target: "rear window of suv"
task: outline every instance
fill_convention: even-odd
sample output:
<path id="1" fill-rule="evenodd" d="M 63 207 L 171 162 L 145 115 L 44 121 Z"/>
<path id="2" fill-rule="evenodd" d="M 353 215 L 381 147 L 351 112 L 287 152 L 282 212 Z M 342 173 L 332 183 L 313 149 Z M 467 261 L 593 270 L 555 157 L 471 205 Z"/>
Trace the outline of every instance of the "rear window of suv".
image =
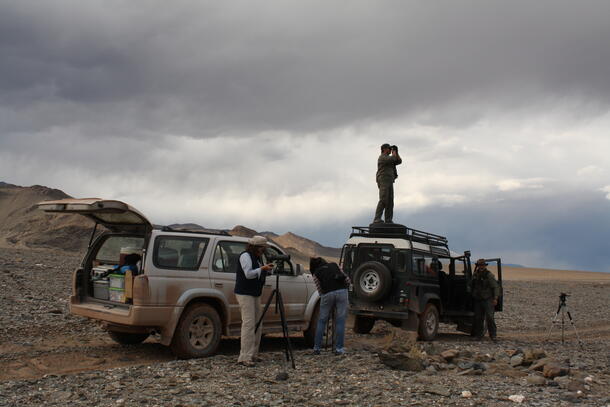
<path id="1" fill-rule="evenodd" d="M 194 270 L 198 269 L 202 258 L 208 243 L 208 239 L 204 238 L 183 236 L 159 236 L 155 239 L 153 259 L 153 262 L 156 267 L 165 269 Z"/>

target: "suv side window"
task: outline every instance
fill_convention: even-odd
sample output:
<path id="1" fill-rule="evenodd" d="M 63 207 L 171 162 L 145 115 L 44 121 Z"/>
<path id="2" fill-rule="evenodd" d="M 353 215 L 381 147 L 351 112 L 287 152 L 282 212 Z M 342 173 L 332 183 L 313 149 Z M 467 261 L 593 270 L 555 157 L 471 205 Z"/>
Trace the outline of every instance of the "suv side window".
<path id="1" fill-rule="evenodd" d="M 243 242 L 220 241 L 217 245 L 214 252 L 213 263 L 212 262 L 213 271 L 217 272 L 236 273 L 238 263 L 240 254 L 246 250 L 247 243 Z"/>
<path id="2" fill-rule="evenodd" d="M 433 267 L 433 257 L 428 255 L 418 254 L 414 253 L 412 263 L 413 269 L 413 273 L 417 276 L 431 278 L 438 278 L 438 271 L 436 267 Z"/>
<path id="3" fill-rule="evenodd" d="M 208 243 L 208 239 L 195 237 L 181 236 L 158 236 L 155 240 L 153 256 L 153 263 L 157 268 L 187 270 L 198 270 L 202 258 Z"/>
<path id="4" fill-rule="evenodd" d="M 408 271 L 409 259 L 410 261 L 409 251 L 404 249 L 400 249 L 395 252 L 396 258 L 396 266 L 395 268 L 397 272 L 406 272 Z"/>

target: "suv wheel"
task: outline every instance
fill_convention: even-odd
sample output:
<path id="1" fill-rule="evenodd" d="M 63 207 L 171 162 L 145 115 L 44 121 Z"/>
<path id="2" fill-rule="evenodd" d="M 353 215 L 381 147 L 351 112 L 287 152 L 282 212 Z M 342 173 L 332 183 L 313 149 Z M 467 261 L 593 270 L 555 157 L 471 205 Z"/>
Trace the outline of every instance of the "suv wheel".
<path id="1" fill-rule="evenodd" d="M 183 359 L 208 356 L 214 353 L 218 347 L 221 337 L 222 326 L 219 314 L 213 307 L 207 304 L 195 304 L 188 307 L 182 316 L 174 334 L 172 342 L 170 346 L 173 353 L 178 357 Z"/>
<path id="2" fill-rule="evenodd" d="M 149 337 L 149 333 L 130 333 L 113 331 L 109 330 L 108 333 L 111 339 L 120 344 L 127 345 L 132 345 L 141 343 Z"/>
<path id="3" fill-rule="evenodd" d="M 378 301 L 384 298 L 390 291 L 392 283 L 392 278 L 390 270 L 383 264 L 375 261 L 369 261 L 371 262 L 366 262 L 359 266 L 354 273 L 354 290 L 357 297 L 369 301 Z"/>
<path id="4" fill-rule="evenodd" d="M 309 326 L 303 333 L 305 343 L 308 348 L 314 348 L 315 337 L 319 315 L 320 303 L 319 305 L 319 301 L 312 314 Z"/>
<path id="5" fill-rule="evenodd" d="M 419 325 L 418 329 L 420 338 L 426 341 L 432 341 L 436 336 L 438 331 L 439 323 L 439 313 L 437 308 L 434 304 L 428 303 L 425 308 L 419 319 Z"/>
<path id="6" fill-rule="evenodd" d="M 358 334 L 368 334 L 372 329 L 375 323 L 375 319 L 374 318 L 359 316 L 355 316 L 354 321 L 353 331 Z"/>

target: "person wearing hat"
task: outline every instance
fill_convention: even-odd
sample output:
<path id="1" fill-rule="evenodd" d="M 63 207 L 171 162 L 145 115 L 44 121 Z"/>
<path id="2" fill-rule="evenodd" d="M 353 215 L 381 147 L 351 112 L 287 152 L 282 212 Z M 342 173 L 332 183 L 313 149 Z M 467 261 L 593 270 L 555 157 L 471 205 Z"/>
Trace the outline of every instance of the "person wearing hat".
<path id="1" fill-rule="evenodd" d="M 500 295 L 500 287 L 495 277 L 487 268 L 487 264 L 484 259 L 478 259 L 475 265 L 475 269 L 472 280 L 472 291 L 474 310 L 474 315 L 472 331 L 472 336 L 481 341 L 485 333 L 484 322 L 486 322 L 489 335 L 492 341 L 496 341 L 497 329 L 494 318 L 494 310 Z"/>
<path id="2" fill-rule="evenodd" d="M 238 359 L 238 363 L 249 367 L 254 366 L 254 362 L 259 360 L 258 353 L 262 330 L 262 323 L 256 331 L 256 324 L 260 318 L 262 313 L 260 298 L 267 274 L 273 267 L 272 263 L 262 265 L 262 256 L 268 245 L 267 239 L 262 236 L 255 236 L 249 239 L 246 250 L 240 255 L 236 273 L 236 282 L 234 291 L 239 304 L 242 320 L 240 346 L 240 353 Z"/>
<path id="3" fill-rule="evenodd" d="M 378 159 L 378 169 L 376 175 L 376 180 L 379 192 L 379 199 L 374 218 L 373 223 L 382 223 L 382 213 L 385 219 L 385 223 L 393 223 L 394 191 L 393 185 L 397 176 L 396 166 L 401 164 L 402 160 L 399 155 L 397 146 L 391 146 L 386 143 L 381 146 L 381 153 Z"/>

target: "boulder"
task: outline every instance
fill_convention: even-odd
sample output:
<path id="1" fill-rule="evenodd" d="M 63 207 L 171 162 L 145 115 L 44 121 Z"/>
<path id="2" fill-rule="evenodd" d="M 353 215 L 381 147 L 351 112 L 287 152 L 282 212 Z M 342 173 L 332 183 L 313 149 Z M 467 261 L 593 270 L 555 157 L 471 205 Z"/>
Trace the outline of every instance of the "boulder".
<path id="1" fill-rule="evenodd" d="M 560 376 L 566 376 L 569 372 L 569 368 L 560 365 L 556 363 L 549 363 L 544 365 L 543 372 L 544 377 L 553 379 L 554 378 Z"/>
<path id="2" fill-rule="evenodd" d="M 554 364 L 559 363 L 553 359 L 549 358 L 542 358 L 533 363 L 529 368 L 529 370 L 540 371 L 542 371 L 545 365 L 552 363 Z"/>
<path id="3" fill-rule="evenodd" d="M 449 349 L 449 350 L 442 351 L 440 355 L 445 361 L 450 362 L 454 359 L 459 355 L 459 351 L 455 349 Z"/>
<path id="4" fill-rule="evenodd" d="M 394 327 L 390 325 L 387 329 L 390 331 L 383 340 L 382 346 L 382 350 L 391 353 L 408 353 L 417 342 L 418 332 L 408 331 Z"/>
<path id="5" fill-rule="evenodd" d="M 546 379 L 543 377 L 536 374 L 535 375 L 531 375 L 526 377 L 526 380 L 527 384 L 537 386 L 542 386 L 546 384 Z"/>
<path id="6" fill-rule="evenodd" d="M 404 353 L 396 353 L 380 352 L 378 356 L 381 362 L 385 365 L 397 370 L 414 371 L 418 372 L 423 370 L 424 366 L 423 359 L 418 357 L 414 357 L 408 354 Z"/>
<path id="7" fill-rule="evenodd" d="M 510 360 L 510 364 L 512 367 L 516 367 L 522 365 L 524 360 L 524 356 L 521 354 L 517 354 L 513 356 L 512 356 Z"/>

